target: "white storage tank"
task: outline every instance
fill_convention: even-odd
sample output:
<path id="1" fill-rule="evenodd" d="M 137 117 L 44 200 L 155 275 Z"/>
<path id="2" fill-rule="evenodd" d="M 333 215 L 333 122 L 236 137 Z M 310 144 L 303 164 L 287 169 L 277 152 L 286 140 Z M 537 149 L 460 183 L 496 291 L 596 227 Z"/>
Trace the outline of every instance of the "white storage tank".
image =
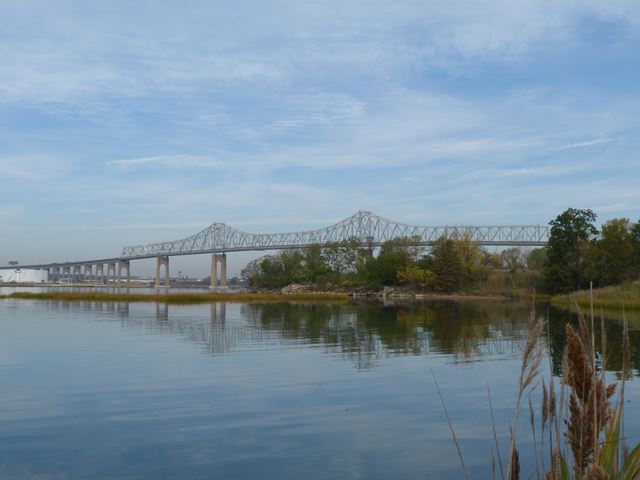
<path id="1" fill-rule="evenodd" d="M 16 267 L 9 269 L 0 269 L 0 283 L 42 283 L 48 281 L 48 269 L 25 269 Z"/>

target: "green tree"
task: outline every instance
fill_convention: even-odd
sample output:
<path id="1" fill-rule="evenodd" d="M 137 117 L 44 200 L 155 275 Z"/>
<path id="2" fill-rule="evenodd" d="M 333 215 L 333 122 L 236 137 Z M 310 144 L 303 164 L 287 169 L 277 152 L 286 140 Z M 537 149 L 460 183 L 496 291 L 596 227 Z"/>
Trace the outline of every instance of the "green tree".
<path id="1" fill-rule="evenodd" d="M 306 281 L 304 262 L 304 254 L 299 250 L 288 250 L 280 253 L 280 260 L 282 264 L 283 276 L 282 280 L 283 284 L 282 286 L 294 283 L 302 282 Z"/>
<path id="2" fill-rule="evenodd" d="M 590 276 L 601 286 L 621 283 L 631 272 L 633 257 L 633 245 L 629 218 L 611 219 L 603 225 L 599 240 L 594 243 L 590 251 Z"/>
<path id="3" fill-rule="evenodd" d="M 327 275 L 330 271 L 330 267 L 326 262 L 321 247 L 317 245 L 307 247 L 303 251 L 304 260 L 305 279 L 315 283 L 324 281 Z"/>
<path id="4" fill-rule="evenodd" d="M 632 275 L 636 277 L 640 276 L 640 219 L 638 222 L 632 225 L 630 229 L 630 233 L 632 257 L 631 261 L 632 271 Z"/>
<path id="5" fill-rule="evenodd" d="M 279 256 L 265 256 L 260 263 L 260 272 L 256 280 L 256 286 L 270 288 L 278 288 L 285 285 L 284 274 L 284 268 L 281 260 Z"/>
<path id="6" fill-rule="evenodd" d="M 466 288 L 472 287 L 477 283 L 479 279 L 487 276 L 489 270 L 482 264 L 485 257 L 485 251 L 482 246 L 472 240 L 471 235 L 467 234 L 462 239 L 454 240 L 458 247 L 463 260 L 464 270 L 464 274 L 461 287 Z"/>
<path id="7" fill-rule="evenodd" d="M 432 271 L 420 268 L 417 264 L 412 264 L 397 272 L 398 281 L 400 285 L 406 285 L 423 290 L 432 288 L 435 276 Z"/>
<path id="8" fill-rule="evenodd" d="M 433 266 L 434 260 L 433 256 L 429 255 L 423 255 L 416 263 L 416 265 L 420 268 L 424 270 L 431 270 Z"/>
<path id="9" fill-rule="evenodd" d="M 432 250 L 432 254 L 434 258 L 433 269 L 434 276 L 433 285 L 434 289 L 441 292 L 450 293 L 458 290 L 463 285 L 466 271 L 464 258 L 458 241 L 443 237 L 437 240 Z"/>
<path id="10" fill-rule="evenodd" d="M 577 209 L 569 208 L 550 222 L 551 230 L 547 250 L 547 260 L 544 266 L 544 276 L 547 287 L 553 292 L 565 293 L 588 286 L 588 280 L 586 272 L 585 255 L 588 248 L 597 235 L 597 230 L 594 224 L 596 217 L 595 213 L 589 209 Z"/>
<path id="11" fill-rule="evenodd" d="M 492 269 L 497 269 L 502 268 L 503 263 L 501 256 L 496 253 L 492 253 L 487 251 L 485 251 L 482 257 L 481 261 L 482 265 Z"/>
<path id="12" fill-rule="evenodd" d="M 526 265 L 529 270 L 542 270 L 547 259 L 547 251 L 545 247 L 535 248 L 530 251 L 526 258 Z"/>
<path id="13" fill-rule="evenodd" d="M 399 283 L 397 274 L 413 263 L 412 259 L 413 255 L 407 243 L 401 239 L 394 239 L 388 241 L 383 244 L 377 257 L 371 258 L 367 261 L 363 268 L 363 275 L 367 283 L 373 287 L 396 285 Z"/>

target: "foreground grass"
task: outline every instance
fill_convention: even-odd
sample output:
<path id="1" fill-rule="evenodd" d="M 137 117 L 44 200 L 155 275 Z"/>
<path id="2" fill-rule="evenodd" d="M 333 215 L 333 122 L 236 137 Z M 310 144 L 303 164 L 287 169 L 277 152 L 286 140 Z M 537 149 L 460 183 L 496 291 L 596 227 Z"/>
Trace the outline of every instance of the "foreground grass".
<path id="1" fill-rule="evenodd" d="M 203 304 L 221 301 L 240 303 L 272 303 L 293 301 L 298 302 L 346 302 L 350 297 L 345 293 L 312 293 L 290 294 L 285 295 L 277 293 L 223 293 L 219 292 L 195 293 L 178 293 L 144 294 L 97 292 L 15 292 L 7 295 L 0 295 L 0 299 L 17 299 L 40 300 L 67 301 L 127 302 L 131 303 L 144 302 L 151 302 L 169 304 Z"/>
<path id="2" fill-rule="evenodd" d="M 593 290 L 593 306 L 598 309 L 603 309 L 620 310 L 623 308 L 629 310 L 640 310 L 640 284 L 627 283 L 621 285 L 599 288 Z M 579 307 L 586 309 L 590 307 L 590 291 L 584 290 L 565 295 L 559 295 L 551 297 L 551 304 L 561 308 L 568 308 L 573 306 L 577 303 Z"/>

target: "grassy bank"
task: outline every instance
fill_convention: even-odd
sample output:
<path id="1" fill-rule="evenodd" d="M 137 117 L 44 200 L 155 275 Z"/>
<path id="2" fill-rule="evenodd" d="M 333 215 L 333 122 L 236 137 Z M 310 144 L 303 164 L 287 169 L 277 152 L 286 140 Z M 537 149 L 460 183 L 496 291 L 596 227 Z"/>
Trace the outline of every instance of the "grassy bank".
<path id="1" fill-rule="evenodd" d="M 640 310 L 640 284 L 627 283 L 622 285 L 612 286 L 595 289 L 593 291 L 593 305 L 595 309 L 616 310 Z M 580 307 L 586 309 L 590 308 L 590 291 L 584 290 L 574 292 L 570 294 L 553 296 L 551 300 L 552 305 L 562 308 L 569 308 L 573 306 L 577 303 Z"/>
<path id="2" fill-rule="evenodd" d="M 125 302 L 152 302 L 170 304 L 203 304 L 221 301 L 244 303 L 294 302 L 346 302 L 350 297 L 343 293 L 311 293 L 289 294 L 285 295 L 277 293 L 222 293 L 218 292 L 196 293 L 178 293 L 144 294 L 97 292 L 15 292 L 7 295 L 0 295 L 0 299 L 17 299 L 40 300 L 67 301 Z"/>

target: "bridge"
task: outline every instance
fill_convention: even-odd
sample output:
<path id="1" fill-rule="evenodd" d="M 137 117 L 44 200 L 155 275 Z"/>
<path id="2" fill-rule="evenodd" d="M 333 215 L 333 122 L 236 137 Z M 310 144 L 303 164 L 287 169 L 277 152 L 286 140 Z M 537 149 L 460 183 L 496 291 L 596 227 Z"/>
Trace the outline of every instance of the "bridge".
<path id="1" fill-rule="evenodd" d="M 366 211 L 360 211 L 347 219 L 320 229 L 296 232 L 262 234 L 245 232 L 221 223 L 215 223 L 193 235 L 179 240 L 124 247 L 120 255 L 116 257 L 93 260 L 26 265 L 19 268 L 48 269 L 51 277 L 60 276 L 68 278 L 83 274 L 101 280 L 112 278 L 120 285 L 123 270 L 127 272 L 127 282 L 130 283 L 130 262 L 134 260 L 156 258 L 156 287 L 161 285 L 160 271 L 164 265 L 165 286 L 169 286 L 169 257 L 183 255 L 212 254 L 211 271 L 211 287 L 217 288 L 219 278 L 222 289 L 227 287 L 227 271 L 226 254 L 230 252 L 298 249 L 311 246 L 322 246 L 357 239 L 365 247 L 371 249 L 381 246 L 387 241 L 400 238 L 411 239 L 412 243 L 419 246 L 433 246 L 437 240 L 443 237 L 456 239 L 467 238 L 474 243 L 485 246 L 510 246 L 533 247 L 546 245 L 549 237 L 549 227 L 539 225 L 449 226 L 418 226 L 396 222 Z M 105 264 L 107 268 L 106 277 L 104 270 Z"/>

